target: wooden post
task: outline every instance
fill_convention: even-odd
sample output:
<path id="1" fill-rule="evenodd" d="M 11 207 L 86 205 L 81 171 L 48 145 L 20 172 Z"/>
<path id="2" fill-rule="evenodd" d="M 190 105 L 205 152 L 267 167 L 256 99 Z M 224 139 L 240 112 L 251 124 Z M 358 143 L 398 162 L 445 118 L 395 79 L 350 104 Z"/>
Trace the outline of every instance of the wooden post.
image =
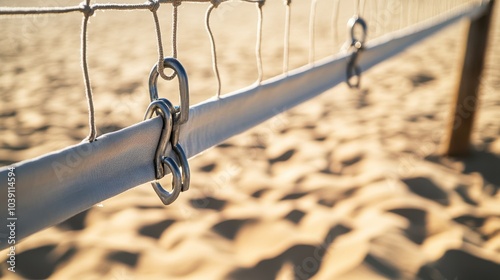
<path id="1" fill-rule="evenodd" d="M 450 156 L 465 156 L 469 154 L 471 134 L 476 110 L 478 104 L 479 98 L 478 94 L 480 85 L 481 76 L 484 64 L 487 44 L 494 4 L 495 0 L 490 0 L 486 13 L 477 18 L 471 20 L 467 38 L 466 47 L 462 72 L 458 85 L 455 101 L 452 106 L 452 120 L 449 125 L 446 137 L 446 145 L 444 154 Z"/>

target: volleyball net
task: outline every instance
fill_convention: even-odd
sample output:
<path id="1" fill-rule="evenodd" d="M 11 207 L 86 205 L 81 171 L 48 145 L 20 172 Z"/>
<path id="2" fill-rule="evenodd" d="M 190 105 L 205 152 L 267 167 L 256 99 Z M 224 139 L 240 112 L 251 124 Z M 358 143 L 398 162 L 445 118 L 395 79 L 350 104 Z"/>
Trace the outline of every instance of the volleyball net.
<path id="1" fill-rule="evenodd" d="M 56 224 L 100 202 L 141 184 L 153 181 L 153 187 L 165 204 L 171 203 L 182 192 L 189 188 L 189 168 L 187 160 L 216 145 L 316 96 L 337 85 L 346 82 L 353 87 L 359 86 L 363 72 L 464 18 L 475 20 L 491 12 L 493 1 L 403 1 L 392 0 L 370 1 L 333 1 L 330 21 L 332 25 L 330 43 L 341 51 L 333 51 L 330 56 L 316 60 L 315 47 L 317 34 L 315 21 L 317 6 L 322 0 L 312 0 L 310 12 L 309 33 L 303 36 L 309 40 L 308 64 L 289 71 L 288 52 L 290 12 L 293 7 L 293 1 L 285 1 L 284 8 L 286 14 L 284 28 L 283 73 L 273 78 L 262 81 L 264 61 L 260 57 L 261 36 L 257 36 L 255 57 L 259 72 L 257 80 L 254 84 L 231 93 L 221 95 L 219 74 L 217 68 L 216 42 L 211 35 L 214 74 L 219 80 L 219 89 L 217 95 L 191 107 L 189 103 L 188 77 L 180 62 L 173 58 L 164 58 L 160 32 L 158 32 L 158 62 L 152 70 L 149 82 L 151 102 L 145 121 L 123 129 L 96 137 L 89 72 L 86 61 L 86 35 L 88 18 L 98 10 L 120 10 L 141 9 L 150 10 L 155 18 L 156 30 L 160 29 L 155 12 L 165 4 L 177 6 L 186 2 L 207 2 L 206 25 L 210 34 L 210 12 L 226 1 L 151 1 L 140 4 L 92 4 L 88 1 L 74 7 L 26 8 L 0 8 L 0 16 L 56 13 L 82 13 L 82 70 L 85 82 L 90 114 L 89 121 L 91 127 L 88 141 L 32 159 L 0 168 L 0 196 L 3 201 L 15 196 L 15 205 L 6 205 L 0 211 L 0 218 L 5 221 L 15 218 L 17 240 Z M 180 106 L 174 106 L 157 92 L 156 83 L 159 78 L 179 80 Z M 248 1 L 257 6 L 258 25 L 256 33 L 261 34 L 264 1 Z M 172 172 L 172 190 L 166 190 L 155 181 Z M 7 247 L 7 229 L 0 229 L 0 248 Z M 342 9 L 351 9 L 353 17 L 342 18 Z M 176 77 L 169 76 L 162 72 L 167 68 L 173 69 Z M 13 176 L 16 184 L 7 184 Z M 374 5 L 385 7 L 375 9 Z M 350 26 L 346 31 L 346 22 Z"/>

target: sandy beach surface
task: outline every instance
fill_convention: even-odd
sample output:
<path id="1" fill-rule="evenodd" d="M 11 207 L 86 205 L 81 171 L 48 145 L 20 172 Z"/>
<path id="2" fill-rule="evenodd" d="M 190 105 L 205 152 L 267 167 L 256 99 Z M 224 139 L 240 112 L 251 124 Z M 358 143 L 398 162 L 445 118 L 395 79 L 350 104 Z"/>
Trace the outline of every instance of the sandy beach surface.
<path id="1" fill-rule="evenodd" d="M 500 279 L 500 59 L 500 5 L 498 5 L 482 85 L 479 110 L 474 129 L 472 154 L 466 158 L 448 158 L 439 156 L 462 61 L 467 24 L 463 21 L 363 74 L 362 90 L 351 90 L 341 85 L 190 160 L 192 178 L 191 189 L 170 206 L 164 207 L 149 184 L 144 184 L 101 203 L 60 224 L 28 237 L 17 246 L 16 274 L 7 270 L 6 251 L 0 252 L 0 279 L 15 279 L 300 279 Z M 80 142 L 88 133 L 86 104 L 79 57 L 81 13 L 36 17 L 0 17 L 0 165 L 4 166 L 44 154 Z M 126 127 L 141 121 L 149 100 L 147 81 L 149 71 L 157 60 L 157 47 L 151 11 L 96 12 L 89 25 L 89 64 L 94 94 L 99 135 Z M 257 10 L 254 4 L 233 2 L 223 4 L 212 13 L 211 24 L 214 30 L 224 94 L 251 84 L 256 80 L 255 41 Z M 217 84 L 213 74 L 209 40 L 204 27 L 204 14 L 208 5 L 183 3 L 179 9 L 179 58 L 189 74 L 192 105 L 215 94 Z M 264 79 L 282 72 L 284 7 L 281 1 L 269 1 L 264 7 L 263 46 Z M 290 69 L 306 64 L 309 56 L 308 27 L 309 1 L 297 1 L 292 8 L 292 24 L 290 46 Z M 330 29 L 332 1 L 319 1 L 314 58 L 318 59 L 329 55 L 345 41 L 343 27 L 336 41 Z M 163 4 L 159 11 L 166 56 L 171 53 L 171 7 Z M 160 94 L 177 104 L 177 81 L 159 81 Z M 342 6 L 341 26 L 354 11 L 347 6 Z M 393 23 L 370 28 L 376 34 L 393 27 Z M 61 6 L 69 3 L 45 0 L 45 6 Z M 21 5 L 13 1 L 0 1 L 1 6 Z M 26 1 L 25 6 L 42 5 L 37 1 Z M 378 16 L 384 15 L 384 8 L 380 6 Z"/>

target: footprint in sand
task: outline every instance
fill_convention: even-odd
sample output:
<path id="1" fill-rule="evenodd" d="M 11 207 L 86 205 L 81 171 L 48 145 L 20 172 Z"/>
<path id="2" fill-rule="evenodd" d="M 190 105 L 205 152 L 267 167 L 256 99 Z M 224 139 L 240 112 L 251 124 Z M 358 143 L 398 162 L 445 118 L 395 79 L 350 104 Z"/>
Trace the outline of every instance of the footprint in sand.
<path id="1" fill-rule="evenodd" d="M 223 237 L 229 240 L 234 240 L 239 230 L 246 224 L 251 223 L 257 221 L 254 219 L 230 219 L 218 223 L 213 226 L 212 230 Z"/>
<path id="2" fill-rule="evenodd" d="M 73 247 L 68 248 L 61 253 L 56 252 L 57 244 L 51 244 L 24 251 L 16 255 L 16 273 L 17 273 L 26 279 L 45 279 L 49 278 L 58 266 L 72 257 L 76 253 L 76 249 Z"/>
<path id="3" fill-rule="evenodd" d="M 227 201 L 223 200 L 220 200 L 216 198 L 208 196 L 205 197 L 196 199 L 192 199 L 189 201 L 192 207 L 193 207 L 200 210 L 206 209 L 204 210 L 211 210 L 220 211 L 226 205 Z"/>
<path id="4" fill-rule="evenodd" d="M 264 193 L 268 192 L 271 189 L 267 188 L 264 188 L 260 189 L 256 191 L 251 194 L 252 197 L 257 198 L 257 199 L 262 197 Z"/>
<path id="5" fill-rule="evenodd" d="M 416 178 L 403 179 L 403 181 L 408 187 L 412 192 L 420 196 L 437 202 L 447 207 L 450 203 L 448 195 L 443 189 L 434 183 L 434 182 L 427 178 L 421 177 L 414 177 Z"/>
<path id="6" fill-rule="evenodd" d="M 118 262 L 126 265 L 130 267 L 135 267 L 137 264 L 140 254 L 123 251 L 116 251 L 109 253 L 106 257 L 107 260 L 114 262 Z"/>
<path id="7" fill-rule="evenodd" d="M 296 193 L 291 193 L 284 196 L 280 199 L 281 201 L 292 200 L 296 200 L 301 198 L 309 194 L 307 193 L 309 192 L 294 192 Z"/>
<path id="8" fill-rule="evenodd" d="M 295 209 L 291 211 L 284 217 L 284 218 L 289 221 L 295 224 L 298 224 L 306 214 L 306 213 L 300 210 Z"/>
<path id="9" fill-rule="evenodd" d="M 269 159 L 269 164 L 272 165 L 278 162 L 284 162 L 290 160 L 292 157 L 296 152 L 296 150 L 292 149 L 291 149 L 278 156 L 274 158 Z"/>
<path id="10" fill-rule="evenodd" d="M 443 257 L 433 264 L 433 267 L 444 277 L 440 279 L 467 279 L 498 280 L 500 273 L 500 265 L 491 261 L 477 257 L 469 253 L 459 250 L 450 250 L 445 253 Z M 428 279 L 430 278 L 422 277 L 422 279 Z M 424 276 L 419 273 L 418 276 Z"/>
<path id="11" fill-rule="evenodd" d="M 58 228 L 65 230 L 83 230 L 85 227 L 85 220 L 88 214 L 89 210 L 84 210 L 86 211 L 81 212 L 57 225 Z"/>
<path id="12" fill-rule="evenodd" d="M 405 236 L 415 243 L 418 244 L 422 244 L 425 240 L 429 233 L 426 226 L 427 222 L 427 212 L 423 210 L 414 208 L 399 208 L 395 209 L 392 209 L 387 212 L 390 212 L 396 214 L 408 219 L 409 223 L 408 227 L 404 229 Z"/>
<path id="13" fill-rule="evenodd" d="M 163 232 L 173 224 L 177 221 L 176 220 L 168 219 L 167 220 L 161 221 L 157 223 L 149 224 L 144 226 L 139 229 L 139 234 L 156 239 L 159 239 Z"/>
<path id="14" fill-rule="evenodd" d="M 319 270 L 324 257 L 330 245 L 340 236 L 349 233 L 352 229 L 341 224 L 337 224 L 331 228 L 320 243 L 315 245 L 307 244 L 294 244 L 287 249 L 270 258 L 263 259 L 257 263 L 252 267 L 240 267 L 233 270 L 225 279 L 272 279 L 276 279 L 282 267 L 287 266 L 292 268 L 293 279 L 309 279 L 315 275 Z"/>

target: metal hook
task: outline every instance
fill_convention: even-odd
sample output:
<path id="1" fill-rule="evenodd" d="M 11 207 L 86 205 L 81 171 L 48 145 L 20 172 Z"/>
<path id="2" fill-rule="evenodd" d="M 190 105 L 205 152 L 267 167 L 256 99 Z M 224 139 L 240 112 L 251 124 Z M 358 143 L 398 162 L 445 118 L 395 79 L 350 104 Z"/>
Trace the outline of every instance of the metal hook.
<path id="1" fill-rule="evenodd" d="M 347 84 L 350 88 L 359 88 L 361 81 L 361 69 L 358 64 L 359 54 L 364 48 L 364 44 L 366 40 L 367 36 L 367 25 L 365 21 L 357 15 L 348 20 L 348 27 L 350 31 L 351 42 L 350 47 L 355 49 L 354 50 L 350 59 L 347 66 L 347 76 L 346 80 Z M 361 26 L 362 30 L 362 34 L 361 39 L 356 38 L 355 29 L 356 25 Z M 350 80 L 354 77 L 357 77 L 357 81 L 353 84 Z"/>
<path id="2" fill-rule="evenodd" d="M 172 145 L 172 149 L 176 155 L 179 160 L 182 171 L 182 190 L 183 192 L 188 190 L 190 185 L 190 170 L 188 160 L 184 150 L 179 143 L 179 137 L 180 125 L 174 121 L 172 131 L 170 135 L 170 141 Z M 164 98 L 160 98 L 156 101 L 161 101 L 165 103 L 168 107 L 171 113 L 175 110 L 174 107 L 170 101 Z"/>
<path id="3" fill-rule="evenodd" d="M 157 181 L 151 182 L 153 188 L 157 194 L 164 205 L 168 205 L 174 202 L 178 197 L 182 188 L 181 177 L 181 173 L 179 169 L 173 159 L 165 157 L 162 158 L 162 163 L 166 165 L 171 171 L 173 177 L 172 184 L 172 191 L 168 191 L 163 188 L 161 184 Z"/>
<path id="4" fill-rule="evenodd" d="M 179 81 L 180 99 L 180 107 L 174 109 L 176 113 L 174 122 L 180 125 L 186 123 L 189 118 L 189 94 L 188 81 L 187 74 L 184 68 L 178 60 L 172 57 L 166 57 L 163 62 L 165 67 L 172 69 L 177 75 Z M 157 80 L 159 75 L 158 70 L 158 64 L 156 64 L 151 70 L 149 78 L 149 89 L 151 102 L 158 100 Z"/>
<path id="5" fill-rule="evenodd" d="M 351 42 L 351 46 L 353 46 L 359 48 L 365 43 L 367 36 L 367 29 L 368 31 L 367 25 L 364 19 L 358 16 L 353 16 L 355 17 L 350 18 L 348 22 L 348 29 L 350 30 Z M 362 35 L 361 40 L 360 40 L 356 38 L 355 29 L 356 25 L 359 25 L 362 29 Z"/>
<path id="6" fill-rule="evenodd" d="M 355 51 L 352 55 L 347 67 L 347 77 L 346 81 L 349 88 L 354 88 L 358 89 L 360 88 L 361 80 L 361 68 L 357 64 L 358 56 L 359 52 Z M 353 77 L 357 77 L 356 83 L 352 83 L 351 80 Z"/>
<path id="7" fill-rule="evenodd" d="M 153 67 L 150 73 L 149 80 L 149 89 L 150 97 L 152 102 L 148 108 L 146 115 L 150 118 L 155 110 L 160 114 L 167 112 L 171 113 L 172 119 L 169 124 L 171 128 L 169 138 L 174 152 L 179 162 L 182 169 L 182 177 L 180 187 L 182 191 L 188 191 L 190 184 L 190 171 L 187 156 L 179 142 L 180 130 L 180 126 L 189 120 L 189 97 L 188 80 L 186 72 L 180 62 L 176 58 L 168 57 L 164 59 L 164 66 L 172 69 L 176 73 L 179 80 L 180 102 L 180 106 L 176 107 L 167 99 L 158 97 L 157 80 L 159 75 L 158 70 L 158 63 Z M 155 161 L 156 166 L 157 176 L 163 177 L 165 173 L 164 168 L 159 162 L 165 153 L 167 138 L 161 138 L 159 145 Z M 162 103 L 162 105 L 152 105 L 156 102 Z M 161 152 L 160 157 L 157 155 Z M 160 188 L 162 186 L 158 184 Z"/>
<path id="8" fill-rule="evenodd" d="M 144 117 L 144 120 L 151 118 L 154 112 L 155 112 L 161 116 L 163 120 L 163 124 L 159 142 L 155 154 L 155 159 L 156 179 L 160 179 L 164 177 L 165 174 L 161 158 L 162 158 L 165 153 L 167 146 L 167 144 L 170 138 L 172 130 L 172 116 L 170 106 L 163 100 L 155 100 L 149 104 Z"/>
<path id="9" fill-rule="evenodd" d="M 172 120 L 172 104 L 165 99 L 152 101 L 146 111 L 144 119 L 148 119 L 152 117 L 153 113 L 156 112 L 163 118 L 163 124 L 159 142 L 155 154 L 155 164 L 156 178 L 157 180 L 165 176 L 165 165 L 169 168 L 173 176 L 172 187 L 172 191 L 168 191 L 163 188 L 161 184 L 157 181 L 151 183 L 153 188 L 163 203 L 166 205 L 170 204 L 177 199 L 181 190 L 183 190 L 183 175 L 174 160 L 164 156 L 167 146 L 168 140 L 170 139 L 173 125 Z M 184 160 L 180 157 L 181 162 Z"/>

